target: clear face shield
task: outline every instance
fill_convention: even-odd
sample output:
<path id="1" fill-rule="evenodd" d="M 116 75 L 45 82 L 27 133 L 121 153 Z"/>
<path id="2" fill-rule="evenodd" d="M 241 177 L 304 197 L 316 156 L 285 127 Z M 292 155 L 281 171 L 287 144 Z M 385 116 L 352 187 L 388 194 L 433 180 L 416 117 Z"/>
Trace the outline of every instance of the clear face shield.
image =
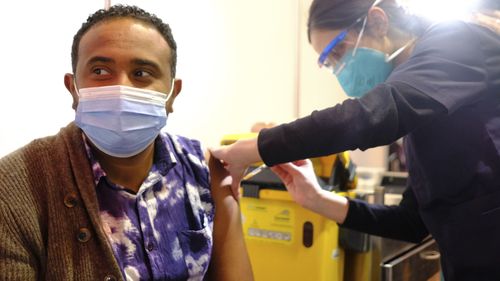
<path id="1" fill-rule="evenodd" d="M 331 71 L 336 75 L 342 70 L 345 65 L 345 61 L 344 57 L 348 50 L 352 50 L 351 54 L 355 55 L 357 49 L 361 38 L 364 32 L 365 26 L 366 26 L 367 16 L 362 16 L 364 17 L 359 18 L 352 24 L 337 35 L 324 49 L 320 55 L 318 59 L 318 66 L 321 68 L 325 68 Z M 357 42 L 350 42 L 344 40 L 350 30 L 356 26 L 356 25 L 363 20 L 363 25 L 356 41 Z"/>
<path id="2" fill-rule="evenodd" d="M 340 72 L 344 66 L 338 64 L 345 53 L 346 45 L 352 49 L 352 55 L 354 56 L 358 47 L 366 26 L 368 15 L 366 14 L 359 18 L 349 26 L 341 32 L 326 46 L 320 55 L 318 59 L 318 64 L 320 68 L 324 67 L 331 70 L 335 72 Z M 344 42 L 344 40 L 349 31 L 353 29 L 360 21 L 363 21 L 362 27 L 358 35 L 357 39 L 355 43 L 349 42 Z M 371 5 L 370 9 L 378 5 L 385 0 L 377 0 Z"/>
<path id="3" fill-rule="evenodd" d="M 393 69 L 393 64 L 390 62 L 414 41 L 409 42 L 390 55 L 375 49 L 359 47 L 363 35 L 366 27 L 368 15 L 364 15 L 356 20 L 356 21 L 337 35 L 323 50 L 318 60 L 318 65 L 322 68 L 326 68 L 336 76 L 345 93 L 351 97 L 359 98 L 369 91 L 377 85 L 385 81 Z M 362 21 L 362 26 L 355 43 L 346 41 L 347 33 Z M 376 0 L 372 7 L 381 2 Z"/>

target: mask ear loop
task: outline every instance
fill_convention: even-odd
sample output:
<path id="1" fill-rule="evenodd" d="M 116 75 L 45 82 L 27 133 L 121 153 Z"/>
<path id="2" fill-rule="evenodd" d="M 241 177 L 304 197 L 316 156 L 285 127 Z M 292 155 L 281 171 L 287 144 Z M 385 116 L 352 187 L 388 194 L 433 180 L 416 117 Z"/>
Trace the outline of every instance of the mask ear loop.
<path id="1" fill-rule="evenodd" d="M 171 88 L 165 100 L 167 102 L 169 98 L 170 98 L 173 93 L 175 87 L 174 82 L 175 82 L 175 78 L 172 78 L 171 84 Z"/>
<path id="2" fill-rule="evenodd" d="M 394 52 L 390 55 L 386 57 L 385 61 L 388 62 L 392 61 L 392 60 L 405 50 L 405 49 L 416 41 L 416 38 L 413 38 L 407 43 L 403 46 Z"/>
<path id="3" fill-rule="evenodd" d="M 77 94 L 78 97 L 80 97 L 80 95 L 78 87 L 76 82 L 76 78 L 74 74 L 73 76 L 73 84 L 75 85 L 73 85 Z"/>
<path id="4" fill-rule="evenodd" d="M 174 81 L 175 83 L 175 78 L 172 78 L 171 87 L 170 91 L 167 95 L 166 100 L 165 98 L 165 102 L 166 104 L 172 95 L 174 91 L 175 86 Z M 168 109 L 166 113 L 167 117 L 168 117 L 169 114 Z"/>

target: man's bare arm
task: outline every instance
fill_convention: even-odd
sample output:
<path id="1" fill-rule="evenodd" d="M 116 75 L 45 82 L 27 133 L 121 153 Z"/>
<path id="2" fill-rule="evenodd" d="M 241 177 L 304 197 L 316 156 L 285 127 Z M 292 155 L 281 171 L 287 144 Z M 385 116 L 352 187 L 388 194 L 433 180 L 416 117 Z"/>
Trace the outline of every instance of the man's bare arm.
<path id="1" fill-rule="evenodd" d="M 205 153 L 211 176 L 211 192 L 215 205 L 215 212 L 213 236 L 213 249 L 211 261 L 208 274 L 211 280 L 223 281 L 226 280 L 231 281 L 235 280 L 248 281 L 254 280 L 250 261 L 244 241 L 241 218 L 241 214 L 238 203 L 233 196 L 230 186 L 231 182 L 229 175 L 220 162 L 207 153 Z"/>

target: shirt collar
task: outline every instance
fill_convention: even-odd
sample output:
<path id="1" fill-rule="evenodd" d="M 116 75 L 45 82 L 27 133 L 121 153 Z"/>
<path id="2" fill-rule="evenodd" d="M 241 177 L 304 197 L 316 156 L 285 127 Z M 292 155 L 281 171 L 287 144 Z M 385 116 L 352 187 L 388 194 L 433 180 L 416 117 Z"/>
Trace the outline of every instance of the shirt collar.
<path id="1" fill-rule="evenodd" d="M 158 172 L 164 177 L 168 172 L 177 162 L 177 160 L 173 152 L 174 150 L 173 144 L 171 140 L 166 133 L 160 133 L 155 140 L 155 144 L 154 157 L 153 162 L 152 171 L 156 170 Z M 102 168 L 94 154 L 90 145 L 88 139 L 82 131 L 82 136 L 86 151 L 86 153 L 91 165 L 93 173 L 95 185 L 97 186 L 102 177 L 107 177 L 106 172 Z"/>

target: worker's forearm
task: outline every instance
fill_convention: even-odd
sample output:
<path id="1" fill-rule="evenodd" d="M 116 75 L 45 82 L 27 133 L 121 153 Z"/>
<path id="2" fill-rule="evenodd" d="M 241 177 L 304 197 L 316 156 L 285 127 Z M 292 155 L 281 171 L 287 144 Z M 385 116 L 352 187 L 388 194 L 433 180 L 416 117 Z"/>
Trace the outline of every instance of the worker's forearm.
<path id="1" fill-rule="evenodd" d="M 331 192 L 325 191 L 321 191 L 318 195 L 318 197 L 315 204 L 311 204 L 310 209 L 315 212 L 320 214 L 338 223 L 342 224 L 344 221 L 347 215 L 349 205 L 348 200 L 344 197 Z"/>

